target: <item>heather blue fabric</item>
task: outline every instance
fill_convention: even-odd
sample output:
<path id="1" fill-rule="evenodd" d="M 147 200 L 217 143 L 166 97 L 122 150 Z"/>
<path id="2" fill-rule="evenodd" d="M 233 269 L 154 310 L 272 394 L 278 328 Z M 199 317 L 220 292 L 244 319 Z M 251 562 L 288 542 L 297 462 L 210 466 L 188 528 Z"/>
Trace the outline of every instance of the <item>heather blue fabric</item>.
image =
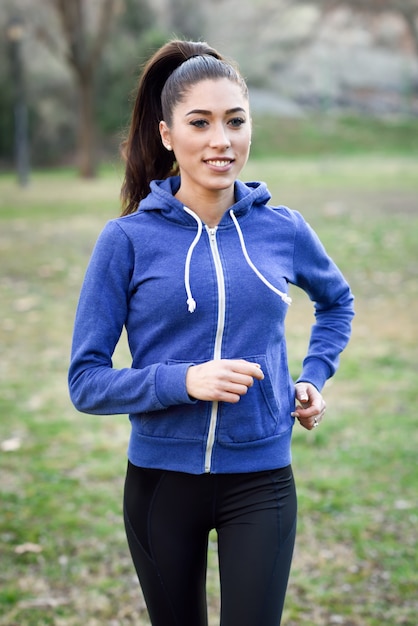
<path id="1" fill-rule="evenodd" d="M 190 286 L 197 308 L 192 314 L 187 309 L 185 283 L 186 256 L 197 232 L 196 221 L 173 195 L 179 187 L 179 177 L 151 182 L 151 193 L 141 203 L 137 212 L 108 222 L 97 240 L 85 277 L 75 320 L 69 379 L 70 395 L 75 406 L 81 411 L 94 414 L 129 414 L 132 427 L 128 456 L 134 465 L 203 474 L 212 403 L 192 400 L 187 393 L 185 379 L 188 366 L 212 359 L 218 326 L 219 285 L 208 231 L 204 228 L 190 258 Z M 295 403 L 294 384 L 288 369 L 284 323 L 288 305 L 261 280 L 245 260 L 237 230 L 227 211 L 216 229 L 216 243 L 222 268 L 225 304 L 225 321 L 221 341 L 221 358 L 241 358 L 260 363 L 266 378 L 254 384 L 237 404 L 219 403 L 210 471 L 214 473 L 248 472 L 284 467 L 291 462 L 290 446 Z M 314 303 L 316 317 L 299 380 L 309 381 L 319 389 L 336 371 L 340 354 L 348 342 L 353 311 L 353 297 L 346 281 L 312 230 L 299 213 L 282 206 L 269 206 L 270 195 L 264 183 L 235 183 L 236 203 L 231 207 L 238 221 L 249 257 L 259 272 L 277 289 L 287 293 L 290 283 L 303 288 Z M 124 369 L 112 368 L 112 355 L 125 325 L 133 363 Z"/>

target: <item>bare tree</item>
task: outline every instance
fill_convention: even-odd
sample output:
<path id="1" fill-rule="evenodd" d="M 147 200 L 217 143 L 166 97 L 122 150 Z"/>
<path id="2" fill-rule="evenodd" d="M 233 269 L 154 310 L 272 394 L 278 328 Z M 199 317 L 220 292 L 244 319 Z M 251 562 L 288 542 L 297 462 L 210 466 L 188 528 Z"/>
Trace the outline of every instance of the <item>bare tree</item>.
<path id="1" fill-rule="evenodd" d="M 108 38 L 117 7 L 117 0 L 101 0 L 97 3 L 90 0 L 49 0 L 59 16 L 66 45 L 66 56 L 75 78 L 79 99 L 79 125 L 78 134 L 79 168 L 80 175 L 86 178 L 96 176 L 96 158 L 95 154 L 96 138 L 95 107 L 95 82 L 104 47 Z M 94 17 L 91 13 L 92 8 L 97 11 Z"/>

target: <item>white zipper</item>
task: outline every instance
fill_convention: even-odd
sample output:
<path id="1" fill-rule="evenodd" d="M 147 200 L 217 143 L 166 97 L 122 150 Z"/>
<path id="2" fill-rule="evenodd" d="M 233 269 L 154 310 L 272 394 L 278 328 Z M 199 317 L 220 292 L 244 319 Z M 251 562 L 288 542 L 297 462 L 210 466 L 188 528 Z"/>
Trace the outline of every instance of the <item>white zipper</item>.
<path id="1" fill-rule="evenodd" d="M 216 272 L 218 291 L 218 311 L 217 330 L 215 340 L 213 356 L 214 359 L 220 359 L 221 355 L 222 341 L 225 323 L 225 286 L 222 265 L 217 245 L 216 236 L 217 227 L 213 228 L 205 227 L 208 233 L 212 253 Z M 211 460 L 215 437 L 215 433 L 217 424 L 218 410 L 218 402 L 214 401 L 212 405 L 210 422 L 206 445 L 205 462 L 205 472 L 208 473 L 211 471 Z"/>

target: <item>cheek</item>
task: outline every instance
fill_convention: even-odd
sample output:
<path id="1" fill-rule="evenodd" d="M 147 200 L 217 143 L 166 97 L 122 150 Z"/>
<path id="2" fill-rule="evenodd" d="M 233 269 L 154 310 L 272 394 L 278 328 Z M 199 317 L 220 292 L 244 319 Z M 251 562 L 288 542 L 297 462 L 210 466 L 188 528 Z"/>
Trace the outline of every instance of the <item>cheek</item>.
<path id="1" fill-rule="evenodd" d="M 241 138 L 241 140 L 239 144 L 240 150 L 241 148 L 242 153 L 248 156 L 249 152 L 250 152 L 251 138 L 250 134 L 244 138 Z"/>
<path id="2" fill-rule="evenodd" d="M 173 146 L 176 153 L 177 158 L 181 157 L 186 160 L 191 157 L 198 153 L 202 150 L 202 142 L 194 138 L 185 137 L 181 138 L 177 138 L 177 142 L 173 138 Z M 177 146 L 177 151 L 175 150 Z"/>

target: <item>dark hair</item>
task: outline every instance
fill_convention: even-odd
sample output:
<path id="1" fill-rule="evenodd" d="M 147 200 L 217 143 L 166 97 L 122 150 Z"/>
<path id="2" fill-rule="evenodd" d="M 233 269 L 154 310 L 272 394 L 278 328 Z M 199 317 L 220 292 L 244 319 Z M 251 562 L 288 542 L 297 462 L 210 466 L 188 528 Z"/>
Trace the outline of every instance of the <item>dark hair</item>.
<path id="1" fill-rule="evenodd" d="M 248 93 L 246 84 L 236 68 L 205 42 L 198 42 L 173 40 L 161 47 L 146 63 L 140 79 L 127 139 L 122 143 L 122 155 L 126 162 L 125 175 L 121 191 L 122 215 L 127 215 L 137 210 L 138 203 L 149 193 L 149 183 L 155 179 L 162 179 L 178 172 L 173 152 L 166 150 L 162 144 L 159 129 L 159 121 L 164 120 L 170 127 L 173 107 L 181 101 L 189 87 L 205 79 L 214 79 L 227 78 L 238 84 L 247 98 Z"/>

